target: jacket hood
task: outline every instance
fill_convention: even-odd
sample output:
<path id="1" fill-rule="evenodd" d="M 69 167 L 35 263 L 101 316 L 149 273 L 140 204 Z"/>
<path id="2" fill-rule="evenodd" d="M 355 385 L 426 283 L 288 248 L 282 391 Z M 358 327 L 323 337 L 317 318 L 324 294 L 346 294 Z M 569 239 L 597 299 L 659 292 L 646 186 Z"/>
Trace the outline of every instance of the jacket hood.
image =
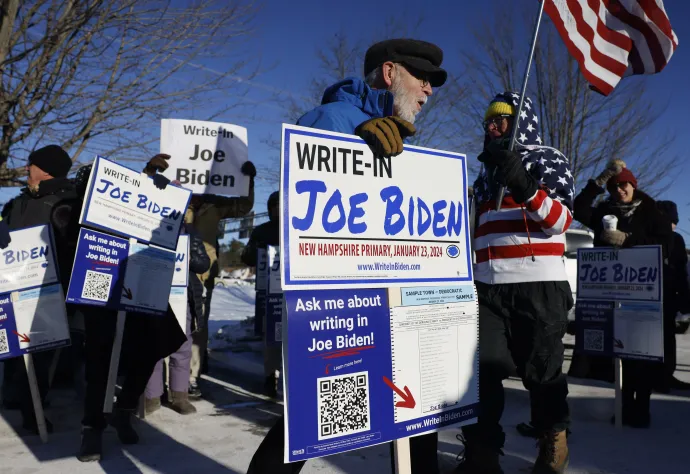
<path id="1" fill-rule="evenodd" d="M 364 80 L 352 77 L 348 78 L 329 87 L 325 90 L 322 100 L 322 105 L 335 102 L 345 102 L 355 106 L 371 117 L 383 117 L 392 115 L 393 111 L 393 94 L 385 90 L 372 89 Z"/>
<path id="2" fill-rule="evenodd" d="M 517 123 L 518 130 L 517 137 L 517 147 L 540 146 L 544 145 L 540 132 L 539 120 L 536 113 L 536 109 L 530 97 L 526 95 L 522 110 L 513 123 Z M 498 102 L 504 102 L 512 106 L 516 110 L 519 105 L 520 99 L 520 94 L 516 92 L 508 91 L 496 95 L 489 105 Z M 486 135 L 485 145 L 489 142 L 488 135 Z"/>

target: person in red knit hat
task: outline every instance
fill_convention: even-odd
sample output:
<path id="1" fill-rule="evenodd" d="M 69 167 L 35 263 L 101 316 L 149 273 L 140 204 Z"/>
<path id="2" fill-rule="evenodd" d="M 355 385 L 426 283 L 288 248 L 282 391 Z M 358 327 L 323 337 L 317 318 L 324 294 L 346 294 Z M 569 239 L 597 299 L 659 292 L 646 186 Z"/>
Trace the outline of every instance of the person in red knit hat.
<path id="1" fill-rule="evenodd" d="M 574 201 L 574 219 L 588 227 L 595 233 L 594 246 L 625 248 L 646 245 L 661 245 L 664 258 L 668 256 L 668 246 L 672 233 L 671 220 L 659 210 L 654 199 L 639 189 L 637 179 L 621 160 L 610 162 L 605 170 L 595 180 L 590 180 Z M 645 429 L 650 426 L 650 398 L 655 377 L 655 372 L 659 370 L 658 364 L 649 361 L 623 360 L 623 407 L 622 424 Z M 616 229 L 604 229 L 603 216 L 612 215 L 618 219 Z M 604 186 L 611 196 L 595 205 L 598 196 L 604 193 Z"/>

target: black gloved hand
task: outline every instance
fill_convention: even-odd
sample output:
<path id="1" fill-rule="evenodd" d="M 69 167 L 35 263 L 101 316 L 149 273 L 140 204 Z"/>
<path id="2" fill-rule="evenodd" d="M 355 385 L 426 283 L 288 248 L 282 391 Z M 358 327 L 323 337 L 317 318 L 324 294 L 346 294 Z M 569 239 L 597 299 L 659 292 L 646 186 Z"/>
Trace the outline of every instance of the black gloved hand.
<path id="1" fill-rule="evenodd" d="M 11 239 L 10 232 L 9 228 L 5 221 L 0 219 L 0 249 L 4 249 L 11 243 Z"/>
<path id="2" fill-rule="evenodd" d="M 256 176 L 257 172 L 255 165 L 250 161 L 247 161 L 242 165 L 241 170 L 242 174 L 243 174 L 250 177 L 250 178 L 254 178 Z"/>
<path id="3" fill-rule="evenodd" d="M 162 172 L 168 169 L 169 165 L 167 161 L 170 159 L 170 155 L 164 154 L 159 153 L 150 159 L 143 170 L 146 175 L 153 176 L 157 172 Z"/>
<path id="4" fill-rule="evenodd" d="M 486 151 L 479 155 L 478 160 L 495 169 L 494 178 L 500 184 L 507 187 L 510 191 L 514 200 L 518 203 L 523 203 L 534 195 L 538 189 L 538 185 L 534 177 L 524 168 L 520 154 L 506 150 L 501 149 L 490 152 Z"/>
<path id="5" fill-rule="evenodd" d="M 166 177 L 160 174 L 156 174 L 152 176 L 152 178 L 155 186 L 163 191 L 171 181 Z"/>

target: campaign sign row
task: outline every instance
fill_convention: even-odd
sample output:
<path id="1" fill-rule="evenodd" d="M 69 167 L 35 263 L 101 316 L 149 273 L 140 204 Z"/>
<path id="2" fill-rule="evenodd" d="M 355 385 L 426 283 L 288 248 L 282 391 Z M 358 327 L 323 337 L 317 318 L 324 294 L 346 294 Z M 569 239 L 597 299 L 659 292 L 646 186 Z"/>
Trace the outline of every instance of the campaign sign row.
<path id="1" fill-rule="evenodd" d="M 402 154 L 388 159 L 374 156 L 365 142 L 354 136 L 284 125 L 281 167 L 281 193 L 280 264 L 284 322 L 282 326 L 285 408 L 285 462 L 291 462 L 338 453 L 474 422 L 478 414 L 478 306 L 473 282 L 469 236 L 466 158 L 460 154 L 407 146 Z"/>

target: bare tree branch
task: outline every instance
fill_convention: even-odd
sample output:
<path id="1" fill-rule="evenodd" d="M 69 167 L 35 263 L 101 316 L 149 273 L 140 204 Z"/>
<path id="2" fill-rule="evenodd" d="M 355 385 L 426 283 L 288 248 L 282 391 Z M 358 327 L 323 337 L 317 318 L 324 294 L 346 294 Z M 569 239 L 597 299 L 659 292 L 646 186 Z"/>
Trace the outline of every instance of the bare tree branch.
<path id="1" fill-rule="evenodd" d="M 243 56 L 243 41 L 251 35 L 254 16 L 257 9 L 252 0 L 190 0 L 181 7 L 171 0 L 36 0 L 23 2 L 9 0 L 3 3 L 0 23 L 0 186 L 14 186 L 25 173 L 24 168 L 10 169 L 7 161 L 21 167 L 21 157 L 46 140 L 52 140 L 66 148 L 76 162 L 85 151 L 95 148 L 106 155 L 126 151 L 142 157 L 150 153 L 156 128 L 150 126 L 164 117 L 187 113 L 199 103 L 208 102 L 208 120 L 241 104 L 247 88 L 242 79 L 251 79 L 257 72 L 249 70 L 249 58 Z M 212 69 L 209 64 L 225 64 L 222 70 Z M 98 145 L 90 146 L 98 138 Z"/>

